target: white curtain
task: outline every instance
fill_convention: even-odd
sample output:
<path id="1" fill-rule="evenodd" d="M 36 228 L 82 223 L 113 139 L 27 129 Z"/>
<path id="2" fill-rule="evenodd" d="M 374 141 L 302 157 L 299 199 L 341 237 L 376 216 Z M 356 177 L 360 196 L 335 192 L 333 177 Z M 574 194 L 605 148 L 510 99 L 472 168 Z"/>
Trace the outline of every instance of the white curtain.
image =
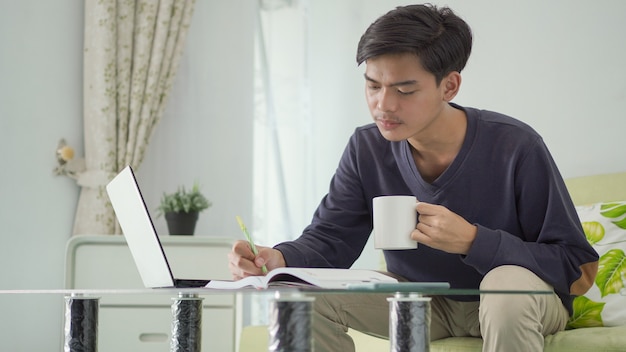
<path id="1" fill-rule="evenodd" d="M 104 186 L 120 169 L 127 165 L 138 168 L 142 161 L 152 133 L 162 114 L 180 59 L 193 12 L 194 0 L 86 0 L 85 5 L 84 85 L 84 137 L 86 170 L 77 175 L 77 182 L 82 187 L 75 217 L 73 234 L 107 234 L 120 233 Z"/>
<path id="2" fill-rule="evenodd" d="M 394 6 L 388 2 L 364 2 L 357 0 L 259 0 L 259 16 L 256 42 L 254 146 L 254 159 L 253 236 L 257 242 L 269 246 L 298 237 L 310 222 L 314 211 L 325 193 L 347 141 L 354 128 L 371 121 L 363 94 L 363 67 L 357 67 L 354 57 L 358 41 L 364 29 L 377 17 Z M 369 241 L 365 250 L 353 267 L 375 269 L 380 267 L 381 255 Z M 250 316 L 243 319 L 252 324 L 262 324 L 268 316 L 267 308 L 262 300 L 251 302 Z"/>
<path id="3" fill-rule="evenodd" d="M 311 112 L 308 59 L 308 1 L 267 0 L 260 1 L 255 53 L 255 83 L 254 156 L 254 227 L 255 237 L 264 243 L 273 244 L 297 237 L 310 220 L 312 213 L 310 203 L 306 200 L 312 197 L 311 178 L 313 174 L 311 122 Z"/>
<path id="4" fill-rule="evenodd" d="M 259 0 L 257 28 L 255 42 L 255 90 L 253 192 L 253 236 L 258 243 L 271 245 L 300 236 L 304 226 L 310 222 L 312 211 L 311 201 L 314 197 L 312 185 L 313 172 L 310 92 L 308 58 L 309 0 Z M 250 302 L 249 316 L 244 316 L 244 321 L 253 324 L 265 324 L 269 313 L 267 299 L 255 296 Z"/>

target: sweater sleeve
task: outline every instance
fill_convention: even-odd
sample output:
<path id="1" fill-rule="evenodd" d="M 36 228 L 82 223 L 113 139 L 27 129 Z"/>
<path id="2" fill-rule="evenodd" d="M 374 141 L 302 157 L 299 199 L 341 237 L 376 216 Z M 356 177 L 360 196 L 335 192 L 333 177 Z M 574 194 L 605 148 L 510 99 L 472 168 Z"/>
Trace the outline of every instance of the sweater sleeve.
<path id="1" fill-rule="evenodd" d="M 563 295 L 582 295 L 592 286 L 597 271 L 598 255 L 586 240 L 580 221 L 563 180 L 543 141 L 539 138 L 531 149 L 519 163 L 515 172 L 514 184 L 518 217 L 523 234 L 517 236 L 498 229 L 490 229 L 478 224 L 477 236 L 468 254 L 464 259 L 465 263 L 474 267 L 483 274 L 498 266 L 510 264 L 523 266 L 532 271 L 554 287 L 557 292 Z"/>
<path id="2" fill-rule="evenodd" d="M 349 268 L 360 255 L 366 243 L 372 228 L 370 210 L 365 198 L 359 172 L 360 167 L 357 156 L 359 145 L 358 134 L 354 134 L 351 138 L 341 157 L 338 167 L 331 181 L 328 193 L 322 200 L 314 214 L 311 224 L 305 228 L 301 236 L 292 241 L 284 242 L 275 246 L 283 255 L 288 266 Z"/>

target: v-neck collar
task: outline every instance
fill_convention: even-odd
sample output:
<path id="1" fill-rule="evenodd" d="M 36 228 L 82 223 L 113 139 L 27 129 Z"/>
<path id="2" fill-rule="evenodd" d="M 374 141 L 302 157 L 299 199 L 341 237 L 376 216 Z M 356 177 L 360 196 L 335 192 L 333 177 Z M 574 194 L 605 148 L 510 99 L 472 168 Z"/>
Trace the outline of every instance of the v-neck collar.
<path id="1" fill-rule="evenodd" d="M 392 143 L 392 151 L 397 162 L 401 173 L 407 185 L 417 194 L 421 192 L 426 192 L 434 196 L 438 191 L 442 189 L 456 177 L 460 168 L 466 159 L 473 143 L 477 128 L 476 115 L 477 111 L 473 109 L 467 109 L 453 103 L 450 103 L 453 107 L 464 111 L 467 119 L 467 126 L 464 140 L 458 154 L 451 163 L 438 178 L 431 183 L 426 182 L 418 171 L 414 160 L 412 154 L 410 146 L 407 140 Z"/>

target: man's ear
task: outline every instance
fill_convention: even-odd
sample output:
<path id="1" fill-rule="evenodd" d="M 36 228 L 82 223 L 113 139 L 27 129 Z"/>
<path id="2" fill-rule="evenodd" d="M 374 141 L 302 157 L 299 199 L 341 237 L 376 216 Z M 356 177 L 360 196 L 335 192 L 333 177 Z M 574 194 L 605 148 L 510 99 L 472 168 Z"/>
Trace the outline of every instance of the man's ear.
<path id="1" fill-rule="evenodd" d="M 456 71 L 452 71 L 446 76 L 442 79 L 443 91 L 443 99 L 448 102 L 452 100 L 456 96 L 459 91 L 462 79 L 460 73 Z"/>

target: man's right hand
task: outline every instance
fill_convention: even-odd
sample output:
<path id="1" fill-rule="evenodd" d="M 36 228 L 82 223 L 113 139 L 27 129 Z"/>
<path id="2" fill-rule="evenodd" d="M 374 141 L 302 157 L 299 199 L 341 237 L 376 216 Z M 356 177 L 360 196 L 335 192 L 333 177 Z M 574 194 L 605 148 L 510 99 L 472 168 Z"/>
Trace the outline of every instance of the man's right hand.
<path id="1" fill-rule="evenodd" d="M 240 240 L 235 242 L 228 256 L 229 262 L 229 268 L 232 274 L 233 280 L 238 280 L 248 276 L 258 276 L 263 275 L 262 266 L 265 265 L 268 271 L 280 267 L 285 267 L 286 263 L 281 252 L 270 247 L 257 246 L 258 254 L 256 257 L 247 241 Z"/>

